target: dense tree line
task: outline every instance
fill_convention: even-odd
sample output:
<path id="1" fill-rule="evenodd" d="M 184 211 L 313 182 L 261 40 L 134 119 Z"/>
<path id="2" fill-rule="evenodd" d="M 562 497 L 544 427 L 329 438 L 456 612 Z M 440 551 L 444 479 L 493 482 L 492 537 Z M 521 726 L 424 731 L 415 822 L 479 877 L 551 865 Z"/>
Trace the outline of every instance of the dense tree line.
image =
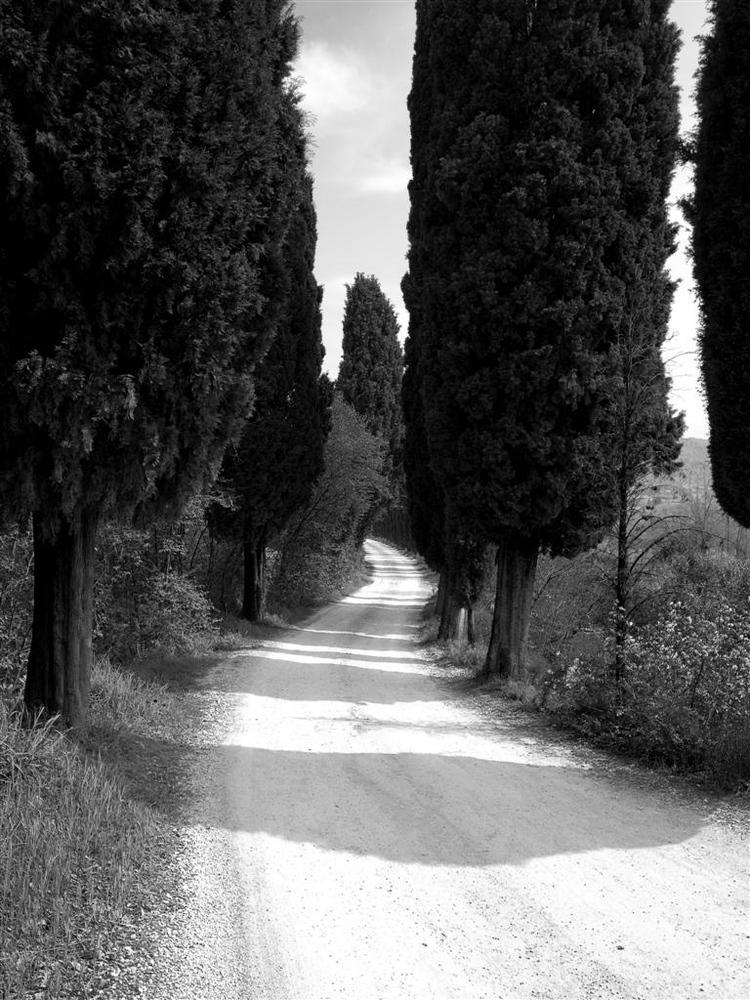
<path id="1" fill-rule="evenodd" d="M 405 285 L 410 317 L 406 412 L 423 421 L 428 461 L 443 505 L 443 553 L 447 560 L 452 538 L 496 544 L 498 569 L 495 618 L 485 671 L 516 675 L 521 671 L 538 553 L 572 554 L 594 544 L 617 514 L 617 479 L 613 466 L 619 345 L 633 316 L 632 299 L 637 287 L 639 336 L 647 344 L 654 384 L 647 438 L 675 435 L 659 351 L 665 335 L 670 293 L 663 266 L 675 243 L 665 206 L 677 148 L 677 95 L 673 79 L 678 34 L 667 18 L 668 0 L 538 4 L 522 0 L 454 2 L 418 2 L 413 86 L 409 104 L 412 123 L 412 166 L 409 272 Z M 407 454 L 413 455 L 422 432 L 418 424 L 407 432 Z"/>
<path id="2" fill-rule="evenodd" d="M 296 207 L 304 169 L 302 123 L 288 74 L 297 49 L 297 23 L 282 0 L 260 4 L 205 2 L 189 7 L 166 0 L 148 0 L 126 10 L 119 2 L 28 4 L 0 0 L 0 187 L 3 197 L 0 251 L 0 505 L 4 519 L 33 518 L 35 572 L 34 620 L 26 689 L 27 707 L 59 712 L 73 726 L 85 721 L 91 648 L 92 577 L 96 528 L 105 517 L 171 511 L 216 474 L 227 441 L 238 433 L 251 405 L 254 366 L 266 353 L 278 320 L 284 237 Z"/>

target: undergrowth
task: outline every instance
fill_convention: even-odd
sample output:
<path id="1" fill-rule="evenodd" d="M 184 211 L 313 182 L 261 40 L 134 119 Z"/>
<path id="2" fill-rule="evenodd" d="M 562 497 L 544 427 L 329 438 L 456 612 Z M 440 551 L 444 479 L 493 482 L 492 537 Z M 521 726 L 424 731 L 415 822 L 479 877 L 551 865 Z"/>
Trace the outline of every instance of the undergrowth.
<path id="1" fill-rule="evenodd" d="M 555 716 L 574 728 L 611 745 L 676 768 L 704 772 L 713 785 L 726 789 L 750 787 L 750 607 L 732 607 L 722 600 L 707 603 L 674 601 L 656 622 L 631 631 L 624 649 L 621 684 L 612 682 L 613 644 L 607 640 L 600 656 L 586 656 L 562 663 L 547 675 L 541 700 Z"/>
<path id="2" fill-rule="evenodd" d="M 101 984 L 115 967 L 121 942 L 137 940 L 144 909 L 148 908 L 159 861 L 158 846 L 164 834 L 164 819 L 157 811 L 131 795 L 116 765 L 98 755 L 100 742 L 163 729 L 165 713 L 177 709 L 165 688 L 139 680 L 103 664 L 94 669 L 92 699 L 92 736 L 86 749 L 47 720 L 24 727 L 20 714 L 0 699 L 0 995 L 5 1000 L 36 997 L 82 999 L 102 995 Z"/>

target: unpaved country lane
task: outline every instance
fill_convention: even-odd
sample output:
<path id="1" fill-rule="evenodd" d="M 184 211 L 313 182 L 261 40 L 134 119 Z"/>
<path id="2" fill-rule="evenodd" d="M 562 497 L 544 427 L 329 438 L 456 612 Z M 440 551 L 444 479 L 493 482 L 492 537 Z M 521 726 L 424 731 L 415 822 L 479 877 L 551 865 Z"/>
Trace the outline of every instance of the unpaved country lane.
<path id="1" fill-rule="evenodd" d="M 664 787 L 641 787 L 633 777 L 599 767 L 597 756 L 575 753 L 553 738 L 487 717 L 440 682 L 415 640 L 427 582 L 412 561 L 379 542 L 366 543 L 374 577 L 368 587 L 319 613 L 300 629 L 286 631 L 228 661 L 213 678 L 234 711 L 232 731 L 207 765 L 205 800 L 197 804 L 192 840 L 197 889 L 191 927 L 173 996 L 315 1000 L 344 997 L 354 1000 L 584 998 L 744 1000 L 749 996 L 748 840 L 736 824 L 722 823 L 722 809 Z"/>

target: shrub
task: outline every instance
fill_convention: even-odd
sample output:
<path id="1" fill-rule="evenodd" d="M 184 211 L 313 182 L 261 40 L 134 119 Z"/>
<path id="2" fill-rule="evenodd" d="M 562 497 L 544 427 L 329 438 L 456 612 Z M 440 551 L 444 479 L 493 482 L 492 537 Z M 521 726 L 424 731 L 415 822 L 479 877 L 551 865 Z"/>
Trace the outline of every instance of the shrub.
<path id="1" fill-rule="evenodd" d="M 285 548 L 280 566 L 269 590 L 269 603 L 277 608 L 291 607 L 321 603 L 331 599 L 337 594 L 345 593 L 364 580 L 366 576 L 362 550 L 352 542 L 336 544 L 291 544 Z"/>
<path id="2" fill-rule="evenodd" d="M 0 695 L 12 700 L 20 694 L 27 657 L 31 626 L 33 591 L 32 562 L 32 548 L 29 534 L 16 529 L 0 534 Z"/>
<path id="3" fill-rule="evenodd" d="M 624 680 L 619 689 L 612 680 L 612 642 L 608 639 L 600 655 L 578 658 L 548 675 L 548 701 L 555 712 L 577 728 L 644 755 L 680 767 L 706 770 L 721 787 L 736 787 L 750 780 L 750 603 L 738 606 L 718 597 L 711 601 L 673 602 L 658 621 L 633 630 L 625 645 Z"/>
<path id="4" fill-rule="evenodd" d="M 174 531 L 169 536 L 164 528 L 156 542 L 156 529 L 150 534 L 132 529 L 109 525 L 102 534 L 99 550 L 98 579 L 95 595 L 95 650 L 101 656 L 106 656 L 117 662 L 126 662 L 158 648 L 168 653 L 196 653 L 211 648 L 218 637 L 217 615 L 207 595 L 186 569 L 178 543 L 179 533 Z"/>

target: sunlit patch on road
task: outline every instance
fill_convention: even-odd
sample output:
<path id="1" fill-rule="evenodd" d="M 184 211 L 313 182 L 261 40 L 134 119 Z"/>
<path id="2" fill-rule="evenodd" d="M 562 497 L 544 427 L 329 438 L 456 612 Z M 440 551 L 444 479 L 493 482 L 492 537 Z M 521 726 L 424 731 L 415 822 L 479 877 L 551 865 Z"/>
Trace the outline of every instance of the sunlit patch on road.
<path id="1" fill-rule="evenodd" d="M 360 632 L 344 630 L 319 629 L 308 627 L 298 628 L 297 631 L 319 635 L 343 636 L 356 637 L 366 639 L 391 640 L 399 640 L 406 639 L 413 642 L 412 633 L 420 630 L 419 624 L 406 624 L 400 623 L 399 627 L 405 631 L 401 632 L 381 633 Z"/>
<path id="2" fill-rule="evenodd" d="M 421 660 L 422 656 L 419 652 L 411 650 L 404 651 L 382 648 L 364 648 L 360 649 L 349 647 L 291 643 L 266 641 L 262 645 L 262 649 L 275 649 L 295 653 L 326 653 L 335 654 L 347 658 L 351 658 L 353 652 L 358 656 L 362 655 L 376 659 L 387 659 Z"/>
<path id="3" fill-rule="evenodd" d="M 421 593 L 390 598 L 377 595 L 370 597 L 360 592 L 344 598 L 338 603 L 346 605 L 369 606 L 374 608 L 393 609 L 419 608 L 424 604 L 425 598 Z"/>

